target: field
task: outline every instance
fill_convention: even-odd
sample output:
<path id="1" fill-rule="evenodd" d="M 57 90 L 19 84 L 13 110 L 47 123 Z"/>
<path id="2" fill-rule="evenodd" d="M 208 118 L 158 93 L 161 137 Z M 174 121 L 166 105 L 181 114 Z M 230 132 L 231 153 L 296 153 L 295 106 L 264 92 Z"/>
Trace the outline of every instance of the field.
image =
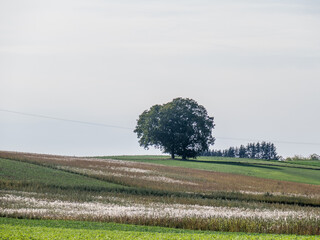
<path id="1" fill-rule="evenodd" d="M 72 173 L 59 171 L 59 170 L 50 168 L 46 168 L 36 165 L 23 162 L 17 163 L 10 160 L 4 159 L 0 159 L 1 172 L 0 173 L 0 178 L 8 181 L 12 180 L 18 183 L 28 184 L 33 185 L 40 184 L 44 186 L 46 185 L 54 187 L 66 188 L 79 188 L 92 189 L 115 188 L 124 188 L 123 186 L 87 177 Z"/>
<path id="2" fill-rule="evenodd" d="M 240 239 L 304 239 L 301 235 L 314 235 L 305 239 L 316 239 L 320 232 L 320 188 L 319 169 L 316 164 L 277 162 L 247 159 L 203 158 L 188 161 L 172 160 L 165 156 L 126 156 L 85 158 L 1 151 L 0 156 L 0 198 L 1 236 L 8 236 L 13 233 L 33 235 L 38 230 L 46 236 L 53 234 L 61 234 L 66 238 L 73 235 L 75 221 L 81 221 L 81 231 L 77 232 L 79 238 L 98 234 L 99 238 L 126 239 L 126 235 L 136 239 L 156 238 L 161 239 L 230 239 L 236 236 Z M 288 236 L 280 235 L 252 235 L 240 234 L 237 232 L 267 234 L 292 234 Z M 228 232 L 230 233 L 219 233 L 211 231 Z M 11 219 L 13 218 L 23 218 L 24 220 Z M 138 226 L 120 224 L 134 224 Z M 189 229 L 188 231 L 176 229 Z M 42 219 L 37 221 L 30 219 Z"/>
<path id="3" fill-rule="evenodd" d="M 26 220 L 18 219 L 0 218 L 0 239 L 73 239 L 131 239 L 179 239 L 183 240 L 194 239 L 215 239 L 228 240 L 232 239 L 245 240 L 251 240 L 267 239 L 278 240 L 301 239 L 310 240 L 319 238 L 315 236 L 276 235 L 270 234 L 255 234 L 235 233 L 213 232 L 184 230 L 156 227 L 140 226 L 120 224 L 108 223 L 88 222 L 52 220 Z"/>
<path id="4" fill-rule="evenodd" d="M 172 160 L 165 156 L 159 156 L 155 157 L 149 156 L 110 156 L 101 158 L 109 158 L 121 160 L 159 164 L 167 166 L 172 166 L 183 167 L 220 172 L 239 174 L 258 177 L 278 180 L 291 181 L 303 183 L 320 185 L 320 176 L 319 172 L 320 168 L 320 161 L 289 161 L 287 162 L 271 161 L 252 159 L 229 158 L 215 157 L 200 157 L 195 160 L 193 159 L 182 161 L 180 159 Z"/>
<path id="5" fill-rule="evenodd" d="M 312 166 L 319 167 L 320 169 L 320 161 L 318 160 L 296 160 L 292 161 L 288 161 L 289 164 L 294 164 L 303 165 Z"/>

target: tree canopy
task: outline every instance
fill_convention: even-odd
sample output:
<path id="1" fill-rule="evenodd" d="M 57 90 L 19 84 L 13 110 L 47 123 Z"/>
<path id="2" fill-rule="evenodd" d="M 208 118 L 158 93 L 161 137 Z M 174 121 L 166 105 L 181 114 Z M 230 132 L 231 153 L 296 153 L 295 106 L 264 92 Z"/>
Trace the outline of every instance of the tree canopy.
<path id="1" fill-rule="evenodd" d="M 212 131 L 214 127 L 214 118 L 208 116 L 206 109 L 195 101 L 187 98 L 177 98 L 172 101 L 162 105 L 155 105 L 142 113 L 137 121 L 137 125 L 134 131 L 137 135 L 139 139 L 139 145 L 147 149 L 151 146 L 161 149 L 165 153 L 169 153 L 171 157 L 180 156 L 184 159 L 190 157 L 194 158 L 204 151 L 208 150 L 209 146 L 213 144 L 215 139 L 212 135 Z"/>

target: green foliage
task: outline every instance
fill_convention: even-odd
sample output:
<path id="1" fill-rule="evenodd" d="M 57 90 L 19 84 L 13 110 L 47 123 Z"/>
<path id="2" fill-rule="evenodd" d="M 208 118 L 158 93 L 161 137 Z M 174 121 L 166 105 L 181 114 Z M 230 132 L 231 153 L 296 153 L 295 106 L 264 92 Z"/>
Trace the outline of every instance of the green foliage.
<path id="1" fill-rule="evenodd" d="M 0 218 L 0 239 L 179 239 L 183 240 L 192 239 L 219 239 L 226 240 L 233 239 L 246 240 L 273 239 L 275 240 L 280 239 L 284 240 L 289 239 L 320 239 L 320 236 L 302 236 L 290 235 L 256 234 L 233 233 L 202 231 L 179 230 L 159 227 L 151 227 L 130 225 L 126 225 L 111 223 L 103 223 L 70 221 L 26 220 L 16 219 Z"/>
<path id="2" fill-rule="evenodd" d="M 309 160 L 320 160 L 320 155 L 316 154 L 311 154 L 309 158 L 311 159 Z"/>
<path id="3" fill-rule="evenodd" d="M 154 146 L 161 149 L 166 153 L 170 153 L 173 159 L 175 155 L 182 156 L 183 160 L 189 157 L 195 157 L 202 152 L 207 150 L 209 146 L 214 143 L 214 139 L 212 136 L 212 130 L 214 127 L 213 118 L 208 116 L 206 109 L 195 101 L 191 99 L 176 98 L 172 101 L 163 105 L 153 105 L 150 109 L 143 112 L 139 117 L 136 127 L 134 131 L 138 135 L 140 146 L 147 148 L 150 146 Z"/>
<path id="4" fill-rule="evenodd" d="M 320 156 L 317 154 L 312 154 L 307 158 L 302 156 L 296 155 L 292 156 L 294 157 L 289 157 L 284 160 L 286 161 L 295 163 L 293 162 L 301 162 L 302 164 L 302 161 L 314 161 L 319 164 L 320 167 Z"/>
<path id="5" fill-rule="evenodd" d="M 205 151 L 200 154 L 203 156 L 209 156 L 226 157 L 230 157 L 235 158 L 233 157 L 242 158 L 261 159 L 272 160 L 276 160 L 280 159 L 276 152 L 276 148 L 274 144 L 269 142 L 266 142 L 262 141 L 264 142 L 250 143 L 245 147 L 242 145 L 239 147 L 231 147 L 222 151 L 220 150 L 213 150 Z"/>

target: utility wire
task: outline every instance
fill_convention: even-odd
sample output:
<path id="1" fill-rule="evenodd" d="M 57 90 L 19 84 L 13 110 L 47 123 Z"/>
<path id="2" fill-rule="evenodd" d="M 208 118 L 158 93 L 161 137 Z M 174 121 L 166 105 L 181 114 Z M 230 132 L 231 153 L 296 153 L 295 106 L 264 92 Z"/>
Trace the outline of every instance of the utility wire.
<path id="1" fill-rule="evenodd" d="M 40 118 L 43 118 L 55 120 L 69 122 L 78 123 L 82 124 L 91 125 L 103 127 L 114 128 L 122 129 L 133 130 L 132 128 L 125 127 L 121 126 L 104 124 L 100 123 L 89 122 L 85 121 L 74 120 L 61 118 L 49 116 L 37 114 L 29 113 L 14 111 L 10 110 L 0 109 L 0 111 L 4 112 L 11 113 L 28 116 Z"/>
<path id="2" fill-rule="evenodd" d="M 75 120 L 61 118 L 44 115 L 38 114 L 28 113 L 3 109 L 0 109 L 1 112 L 5 112 L 10 113 L 33 117 L 49 119 L 54 120 L 69 122 L 83 124 L 97 126 L 101 127 L 114 128 L 129 130 L 133 130 L 132 128 L 114 125 L 105 124 L 92 122 Z M 320 145 L 320 143 L 308 142 L 301 142 L 285 141 L 280 141 L 276 140 L 271 142 L 280 143 L 289 144 L 310 145 Z M 215 137 L 215 138 L 223 140 L 232 140 L 247 141 L 251 142 L 251 141 L 255 142 L 259 142 L 262 140 L 252 139 L 241 138 L 221 137 Z"/>
<path id="3" fill-rule="evenodd" d="M 310 145 L 320 145 L 320 143 L 308 142 L 300 142 L 286 141 L 273 140 L 270 142 L 280 143 L 289 144 L 293 144 Z M 237 138 L 221 137 L 215 137 L 219 139 L 231 140 L 248 141 L 257 142 L 261 142 L 261 140 L 253 139 Z"/>

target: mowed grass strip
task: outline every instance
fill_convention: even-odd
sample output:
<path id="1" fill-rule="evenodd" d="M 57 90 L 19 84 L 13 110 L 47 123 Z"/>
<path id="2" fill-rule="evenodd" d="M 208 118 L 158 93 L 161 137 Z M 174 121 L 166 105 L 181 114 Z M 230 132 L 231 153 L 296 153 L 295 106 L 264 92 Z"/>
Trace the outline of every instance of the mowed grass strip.
<path id="1" fill-rule="evenodd" d="M 40 220 L 29 220 L 4 218 L 0 218 L 0 239 L 179 239 L 183 240 L 188 239 L 237 239 L 242 240 L 275 239 L 273 240 L 282 239 L 320 239 L 320 236 L 307 236 L 285 235 L 263 234 L 228 233 L 219 232 L 180 230 L 158 227 L 153 227 L 108 223 L 90 222 L 68 221 Z"/>
<path id="2" fill-rule="evenodd" d="M 292 167 L 298 167 L 312 169 L 320 169 L 320 160 L 292 160 L 288 161 L 268 160 L 262 159 L 240 158 L 220 157 L 210 156 L 201 156 L 190 160 L 195 160 L 203 162 L 203 161 L 208 162 L 222 162 L 222 163 L 226 161 L 241 164 L 246 164 L 265 165 L 285 167 L 285 166 Z M 120 155 L 118 156 L 104 156 L 100 157 L 98 156 L 94 158 L 106 158 L 123 160 L 140 161 L 161 160 L 172 160 L 168 155 Z M 176 160 L 181 160 L 181 158 L 177 157 Z"/>
<path id="3" fill-rule="evenodd" d="M 88 189 L 88 190 L 98 188 L 98 189 L 109 188 L 125 188 L 124 186 L 95 179 L 77 174 L 66 172 L 51 168 L 37 165 L 25 162 L 22 162 L 0 158 L 0 180 L 3 182 L 19 182 L 60 187 L 74 188 L 81 187 Z"/>
<path id="4" fill-rule="evenodd" d="M 320 169 L 320 160 L 293 160 L 291 161 L 287 161 L 288 164 L 297 165 L 303 165 L 310 166 L 319 167 Z"/>
<path id="5" fill-rule="evenodd" d="M 303 183 L 309 184 L 320 185 L 320 169 L 308 168 L 307 164 L 304 161 L 303 163 L 307 165 L 302 165 L 302 160 L 296 164 L 292 162 L 288 163 L 284 163 L 264 160 L 248 159 L 225 158 L 217 157 L 200 157 L 196 159 L 185 160 L 177 159 L 169 159 L 168 156 L 109 156 L 100 158 L 132 161 L 157 164 L 168 166 L 182 167 L 195 169 L 238 174 L 263 178 L 270 179 Z"/>

